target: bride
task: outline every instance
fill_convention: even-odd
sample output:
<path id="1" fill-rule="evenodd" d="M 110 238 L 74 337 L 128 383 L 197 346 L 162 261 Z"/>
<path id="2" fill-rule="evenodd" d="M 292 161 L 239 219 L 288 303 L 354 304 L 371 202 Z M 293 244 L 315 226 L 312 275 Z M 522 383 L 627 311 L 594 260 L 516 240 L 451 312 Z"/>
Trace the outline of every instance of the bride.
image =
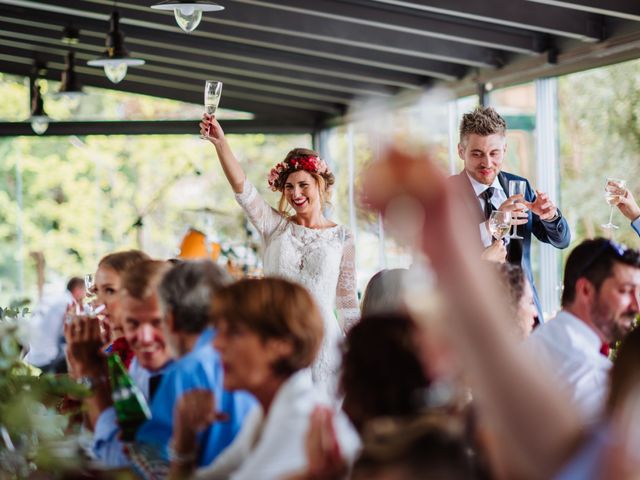
<path id="1" fill-rule="evenodd" d="M 353 237 L 347 228 L 336 224 L 324 217 L 321 209 L 329 201 L 330 191 L 335 179 L 325 163 L 314 150 L 297 148 L 289 152 L 283 161 L 275 166 L 268 175 L 268 183 L 272 191 L 282 192 L 277 211 L 268 205 L 249 181 L 226 140 L 223 130 L 215 117 L 205 114 L 200 125 L 202 135 L 214 145 L 224 172 L 243 210 L 262 237 L 264 249 L 263 265 L 265 275 L 284 277 L 302 284 L 310 291 L 321 310 L 324 322 L 324 341 L 312 369 L 313 381 L 328 384 L 334 383 L 339 366 L 340 355 L 338 345 L 345 332 L 360 318 L 356 295 L 355 252 Z M 290 206 L 294 213 L 286 212 Z M 334 314 L 334 308 L 337 312 L 338 320 Z"/>

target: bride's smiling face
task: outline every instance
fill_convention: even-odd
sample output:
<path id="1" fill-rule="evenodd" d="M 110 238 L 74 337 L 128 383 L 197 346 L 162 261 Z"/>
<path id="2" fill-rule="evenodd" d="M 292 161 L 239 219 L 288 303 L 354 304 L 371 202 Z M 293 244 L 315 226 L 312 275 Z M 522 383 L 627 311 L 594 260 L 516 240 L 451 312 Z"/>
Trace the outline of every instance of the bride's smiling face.
<path id="1" fill-rule="evenodd" d="M 301 170 L 291 173 L 287 178 L 284 187 L 283 193 L 288 204 L 295 210 L 296 214 L 308 214 L 316 211 L 320 211 L 322 207 L 322 202 L 318 182 L 309 172 Z"/>

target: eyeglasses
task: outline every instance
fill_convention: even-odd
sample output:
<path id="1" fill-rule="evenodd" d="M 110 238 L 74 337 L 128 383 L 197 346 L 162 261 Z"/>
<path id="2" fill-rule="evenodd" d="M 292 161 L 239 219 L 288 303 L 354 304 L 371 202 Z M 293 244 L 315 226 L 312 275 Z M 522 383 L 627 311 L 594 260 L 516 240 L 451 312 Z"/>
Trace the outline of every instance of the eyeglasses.
<path id="1" fill-rule="evenodd" d="M 614 257 L 618 260 L 624 259 L 625 255 L 629 250 L 625 245 L 608 239 L 606 242 L 601 245 L 590 258 L 589 260 L 584 263 L 576 278 L 583 276 L 601 257 L 606 252 L 612 253 Z"/>

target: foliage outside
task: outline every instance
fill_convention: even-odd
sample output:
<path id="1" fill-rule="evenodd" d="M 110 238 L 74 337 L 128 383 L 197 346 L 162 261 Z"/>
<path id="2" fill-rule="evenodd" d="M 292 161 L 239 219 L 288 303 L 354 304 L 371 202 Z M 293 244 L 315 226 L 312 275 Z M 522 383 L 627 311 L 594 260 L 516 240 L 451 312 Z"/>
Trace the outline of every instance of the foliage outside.
<path id="1" fill-rule="evenodd" d="M 130 248 L 141 248 L 160 259 L 175 256 L 180 240 L 190 226 L 202 230 L 227 246 L 242 246 L 256 241 L 248 238 L 242 213 L 216 159 L 213 146 L 198 137 L 197 119 L 194 119 L 194 135 L 152 136 L 23 137 L 0 138 L 0 301 L 7 303 L 19 296 L 18 290 L 20 258 L 24 263 L 26 295 L 33 300 L 37 299 L 35 255 L 42 254 L 46 263 L 46 281 L 62 286 L 68 277 L 94 271 L 99 259 L 108 252 Z M 270 167 L 282 158 L 292 146 L 310 146 L 309 135 L 277 136 L 257 135 L 230 135 L 228 139 L 251 180 L 273 205 L 278 198 L 266 188 L 266 175 Z M 84 110 L 126 111 L 132 116 L 152 116 L 155 108 L 165 118 L 172 108 L 166 101 L 135 95 L 104 92 L 94 97 L 90 94 L 81 100 Z M 27 115 L 28 91 L 21 78 L 0 74 L 0 95 L 10 100 L 0 105 L 0 118 L 11 118 L 14 108 Z M 16 181 L 18 170 L 22 177 L 23 209 L 17 207 L 18 190 Z M 23 232 L 23 249 L 19 249 L 18 224 Z M 187 105 L 197 114 L 202 108 Z M 64 105 L 55 104 L 55 109 L 62 110 Z"/>

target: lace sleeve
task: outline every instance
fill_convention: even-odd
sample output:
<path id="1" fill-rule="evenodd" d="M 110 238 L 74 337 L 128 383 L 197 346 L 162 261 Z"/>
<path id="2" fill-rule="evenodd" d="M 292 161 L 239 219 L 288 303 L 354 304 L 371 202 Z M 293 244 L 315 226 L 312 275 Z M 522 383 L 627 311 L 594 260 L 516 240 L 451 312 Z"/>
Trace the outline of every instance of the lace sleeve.
<path id="1" fill-rule="evenodd" d="M 282 220 L 283 222 L 283 217 L 277 211 L 267 204 L 252 183 L 245 179 L 242 192 L 235 195 L 237 201 L 243 209 L 249 220 L 256 228 L 263 238 L 270 236 Z"/>
<path id="2" fill-rule="evenodd" d="M 336 293 L 336 305 L 338 313 L 338 318 L 342 329 L 345 333 L 360 319 L 360 310 L 358 305 L 356 289 L 355 250 L 354 240 L 352 235 L 349 231 L 345 231 L 345 237 Z"/>

